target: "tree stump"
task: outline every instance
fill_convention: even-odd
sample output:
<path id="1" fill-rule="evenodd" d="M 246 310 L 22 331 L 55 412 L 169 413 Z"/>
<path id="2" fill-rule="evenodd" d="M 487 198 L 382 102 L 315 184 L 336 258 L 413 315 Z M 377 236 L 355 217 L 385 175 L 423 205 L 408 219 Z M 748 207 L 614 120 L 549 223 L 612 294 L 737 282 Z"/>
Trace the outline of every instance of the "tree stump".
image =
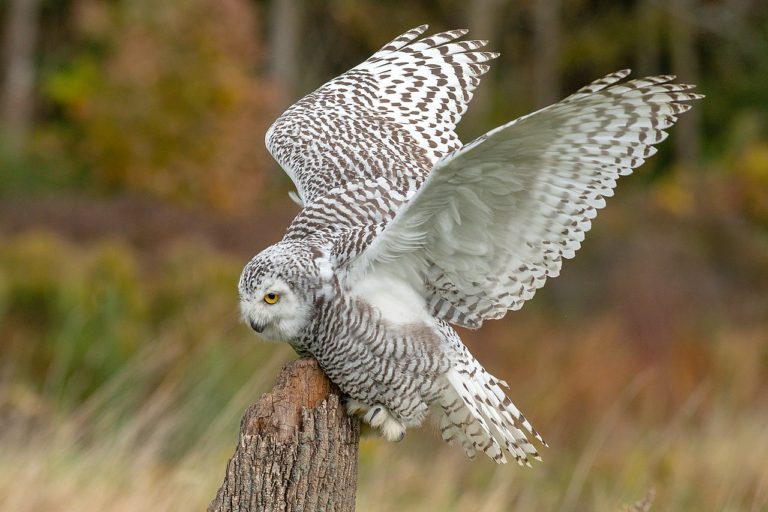
<path id="1" fill-rule="evenodd" d="M 316 362 L 311 359 L 299 359 L 284 366 L 273 389 L 248 409 L 242 419 L 238 444 L 234 454 L 229 460 L 223 483 L 208 508 L 208 512 L 304 511 L 349 512 L 355 509 L 359 421 L 348 416 L 340 402 L 340 390 L 329 381 Z"/>

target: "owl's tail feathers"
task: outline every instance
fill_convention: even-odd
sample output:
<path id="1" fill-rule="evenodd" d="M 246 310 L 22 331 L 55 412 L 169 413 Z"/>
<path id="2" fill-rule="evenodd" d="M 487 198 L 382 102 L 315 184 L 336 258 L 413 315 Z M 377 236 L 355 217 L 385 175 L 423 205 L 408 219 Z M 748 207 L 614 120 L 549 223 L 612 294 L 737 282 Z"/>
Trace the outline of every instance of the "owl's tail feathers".
<path id="1" fill-rule="evenodd" d="M 485 371 L 475 359 L 466 362 L 462 362 L 444 375 L 444 390 L 438 403 L 442 411 L 439 421 L 439 426 L 443 439 L 452 445 L 459 444 L 471 459 L 480 450 L 497 463 L 507 463 L 505 451 L 512 455 L 519 464 L 530 466 L 529 458 L 541 459 L 536 449 L 519 426 L 523 428 L 546 447 L 546 443 L 505 394 L 500 385 L 507 385 Z"/>

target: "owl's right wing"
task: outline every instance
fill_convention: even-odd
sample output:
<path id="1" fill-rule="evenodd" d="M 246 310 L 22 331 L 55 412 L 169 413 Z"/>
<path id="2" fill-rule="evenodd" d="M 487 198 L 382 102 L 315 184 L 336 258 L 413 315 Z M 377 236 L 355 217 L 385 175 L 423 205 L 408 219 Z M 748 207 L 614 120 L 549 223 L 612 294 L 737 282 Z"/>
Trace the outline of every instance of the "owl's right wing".
<path id="1" fill-rule="evenodd" d="M 329 191 L 356 179 L 411 178 L 420 183 L 438 159 L 461 145 L 453 129 L 464 113 L 481 76 L 490 67 L 483 63 L 496 57 L 495 53 L 476 51 L 486 45 L 485 41 L 455 41 L 468 31 L 455 30 L 417 39 L 428 27 L 424 25 L 407 32 L 386 45 L 366 61 L 322 86 L 293 105 L 275 121 L 266 134 L 266 147 L 295 183 L 301 204 L 308 205 Z"/>
<path id="2" fill-rule="evenodd" d="M 675 124 L 678 116 L 692 106 L 685 102 L 702 97 L 687 91 L 693 86 L 669 83 L 675 77 L 657 76 L 618 83 L 629 74 L 625 70 L 596 81 L 560 102 L 495 129 L 471 143 L 439 160 L 429 177 L 349 267 L 351 271 L 394 273 L 412 282 L 422 282 L 429 306 L 436 316 L 452 323 L 476 329 L 485 319 L 500 318 L 509 310 L 519 309 L 548 278 L 559 274 L 563 258 L 573 257 L 598 210 L 605 205 L 604 197 L 611 196 L 619 176 L 629 174 L 657 151 L 653 146 L 668 136 L 663 130 Z"/>

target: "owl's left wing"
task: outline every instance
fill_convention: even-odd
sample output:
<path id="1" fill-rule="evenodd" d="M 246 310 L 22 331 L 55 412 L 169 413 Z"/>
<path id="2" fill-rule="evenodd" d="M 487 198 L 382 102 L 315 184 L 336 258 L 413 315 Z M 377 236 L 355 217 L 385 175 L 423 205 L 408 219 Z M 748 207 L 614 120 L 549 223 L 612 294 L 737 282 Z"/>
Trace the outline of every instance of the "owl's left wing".
<path id="1" fill-rule="evenodd" d="M 300 202 L 305 205 L 352 180 L 385 178 L 394 181 L 399 178 L 410 178 L 420 183 L 427 175 L 436 160 L 461 145 L 453 129 L 465 111 L 480 78 L 490 67 L 484 63 L 496 57 L 495 53 L 479 51 L 487 42 L 474 40 L 459 41 L 467 30 L 454 30 L 420 38 L 428 27 L 424 25 L 409 31 L 387 44 L 363 63 L 325 84 L 293 105 L 275 121 L 266 134 L 266 146 L 296 185 Z"/>
<path id="2" fill-rule="evenodd" d="M 657 151 L 652 146 L 666 138 L 666 131 L 691 104 L 683 103 L 703 96 L 687 92 L 692 86 L 670 83 L 672 76 L 659 76 L 620 82 L 630 71 L 620 71 L 588 85 L 562 101 L 500 127 L 438 161 L 427 180 L 350 266 L 350 271 L 383 271 L 421 280 L 432 311 L 438 317 L 459 325 L 476 329 L 484 320 L 503 317 L 507 310 L 518 310 L 548 278 L 559 274 L 563 258 L 573 257 L 598 210 L 605 205 L 604 197 L 612 195 L 618 176 L 627 175 Z"/>

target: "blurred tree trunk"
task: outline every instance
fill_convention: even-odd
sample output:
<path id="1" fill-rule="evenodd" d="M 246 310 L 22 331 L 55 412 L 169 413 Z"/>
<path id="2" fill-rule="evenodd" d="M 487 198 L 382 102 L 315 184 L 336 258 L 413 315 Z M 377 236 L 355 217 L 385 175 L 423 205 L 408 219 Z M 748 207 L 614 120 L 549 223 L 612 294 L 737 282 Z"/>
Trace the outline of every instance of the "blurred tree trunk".
<path id="1" fill-rule="evenodd" d="M 355 508 L 359 422 L 347 415 L 340 401 L 340 391 L 330 382 L 313 359 L 299 359 L 284 366 L 274 388 L 248 409 L 241 421 L 241 429 L 236 451 L 228 463 L 223 484 L 208 509 L 209 512 L 302 511 L 353 512 Z"/>
<path id="2" fill-rule="evenodd" d="M 533 72 L 534 102 L 537 108 L 545 106 L 558 100 L 560 91 L 559 70 L 560 20 L 561 0 L 533 0 L 532 7 L 534 38 Z"/>
<path id="3" fill-rule="evenodd" d="M 698 4 L 697 0 L 673 0 L 673 16 L 670 16 L 670 30 L 673 72 L 677 75 L 682 82 L 695 84 L 699 83 L 698 60 L 696 49 L 696 26 L 693 20 Z M 682 116 L 674 132 L 675 147 L 677 159 L 688 166 L 696 164 L 699 160 L 700 151 L 699 128 L 700 123 L 699 108 L 694 108 Z"/>
<path id="4" fill-rule="evenodd" d="M 34 56 L 38 32 L 38 19 L 40 0 L 10 0 L 6 17 L 4 40 L 4 79 L 0 96 L 0 130 L 6 146 L 14 152 L 23 151 L 26 146 L 33 120 L 33 100 L 35 68 Z"/>
<path id="5" fill-rule="evenodd" d="M 503 4 L 503 0 L 471 0 L 467 6 L 468 27 L 472 39 L 482 39 L 491 41 L 491 46 L 496 37 L 500 8 Z M 491 87 L 487 84 L 476 89 L 466 117 L 469 124 L 480 124 L 476 121 L 485 120 L 489 117 Z M 492 46 L 489 51 L 495 51 Z"/>
<path id="6" fill-rule="evenodd" d="M 293 102 L 299 88 L 299 67 L 300 29 L 303 17 L 303 9 L 302 0 L 273 0 L 271 10 L 270 64 L 272 75 L 281 88 L 283 106 L 287 106 Z"/>
<path id="7" fill-rule="evenodd" d="M 637 32 L 636 43 L 636 52 L 637 72 L 638 76 L 646 76 L 658 73 L 661 53 L 660 38 L 660 10 L 658 6 L 657 0 L 638 0 L 636 7 Z"/>
<path id="8" fill-rule="evenodd" d="M 498 23 L 498 15 L 503 3 L 503 0 L 471 0 L 468 5 L 468 13 L 469 27 L 473 39 L 483 39 L 493 41 L 496 35 Z"/>

